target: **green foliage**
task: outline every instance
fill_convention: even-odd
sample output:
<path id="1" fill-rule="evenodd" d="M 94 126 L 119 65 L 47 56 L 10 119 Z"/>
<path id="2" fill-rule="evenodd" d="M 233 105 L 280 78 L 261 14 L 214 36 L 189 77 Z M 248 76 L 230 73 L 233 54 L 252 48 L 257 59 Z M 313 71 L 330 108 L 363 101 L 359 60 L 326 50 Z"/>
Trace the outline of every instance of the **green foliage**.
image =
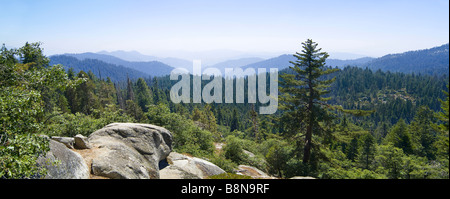
<path id="1" fill-rule="evenodd" d="M 252 177 L 244 175 L 240 175 L 232 173 L 222 173 L 224 174 L 212 175 L 214 176 L 209 176 L 208 179 L 252 179 Z"/>
<path id="2" fill-rule="evenodd" d="M 166 128 L 172 132 L 174 137 L 174 147 L 175 151 L 182 153 L 187 153 L 191 154 L 195 156 L 203 156 L 207 155 L 212 154 L 214 149 L 212 136 L 209 131 L 203 130 L 196 126 L 192 120 L 187 119 L 180 115 L 176 113 L 171 113 L 169 108 L 164 104 L 160 104 L 158 105 L 152 105 L 148 106 L 148 112 L 144 114 L 148 118 L 148 122 L 155 125 L 161 126 Z"/>
<path id="3" fill-rule="evenodd" d="M 234 169 L 238 167 L 238 164 L 237 164 L 231 160 L 224 157 L 226 156 L 223 155 L 215 155 L 210 161 L 214 164 L 216 165 L 228 173 L 233 173 L 234 171 Z"/>
<path id="4" fill-rule="evenodd" d="M 230 130 L 231 132 L 237 130 L 239 131 L 241 129 L 241 125 L 240 118 L 238 114 L 238 111 L 235 109 L 233 109 L 232 120 L 231 119 Z"/>
<path id="5" fill-rule="evenodd" d="M 102 128 L 108 124 L 116 122 L 129 123 L 135 122 L 134 118 L 128 115 L 121 109 L 117 109 L 115 105 L 108 105 L 103 111 L 95 109 L 92 110 L 93 114 L 91 115 L 87 115 L 80 113 L 73 114 L 67 113 L 62 114 L 57 111 L 53 114 L 57 116 L 51 118 L 48 123 L 45 130 L 50 135 L 63 136 L 72 137 L 78 134 L 81 134 L 85 136 L 88 136 L 95 131 Z"/>
<path id="6" fill-rule="evenodd" d="M 48 141 L 39 138 L 35 135 L 43 128 L 44 117 L 47 105 L 53 101 L 51 95 L 56 90 L 63 90 L 75 83 L 68 79 L 67 75 L 60 65 L 52 66 L 48 65 L 49 59 L 44 56 L 40 47 L 40 43 L 26 43 L 24 47 L 17 49 L 8 50 L 3 46 L 1 50 L 0 65 L 0 139 L 0 164 L 1 168 L 0 177 L 7 178 L 28 178 L 44 175 L 45 171 L 37 166 L 36 160 L 39 155 L 45 154 L 48 149 Z"/>
<path id="7" fill-rule="evenodd" d="M 360 140 L 360 146 L 358 150 L 357 162 L 359 166 L 360 167 L 364 169 L 371 169 L 373 161 L 374 161 L 376 153 L 376 145 L 375 138 L 370 134 L 364 134 Z"/>
<path id="8" fill-rule="evenodd" d="M 402 149 L 396 147 L 391 144 L 387 144 L 389 145 L 380 145 L 378 149 L 377 149 L 379 152 L 375 159 L 378 169 L 378 173 L 382 173 L 386 175 L 388 178 L 393 179 L 399 179 L 404 173 L 402 167 L 404 163 L 402 157 L 406 156 L 405 155 Z"/>
<path id="9" fill-rule="evenodd" d="M 403 150 L 403 152 L 407 153 L 408 154 L 412 154 L 413 150 L 412 138 L 407 125 L 403 120 L 400 120 L 392 129 L 387 135 L 385 139 L 385 143 L 390 143 L 394 146 Z"/>
<path id="10" fill-rule="evenodd" d="M 136 87 L 136 92 L 135 96 L 136 96 L 137 103 L 144 112 L 148 111 L 147 110 L 146 106 L 151 104 L 153 101 L 153 100 L 150 89 L 149 88 L 144 79 L 140 78 L 137 80 Z"/>
<path id="11" fill-rule="evenodd" d="M 39 156 L 45 155 L 49 148 L 48 140 L 46 138 L 38 136 L 34 134 L 16 134 L 8 138 L 8 141 L 5 143 L 0 143 L 0 178 L 11 178 L 15 179 L 20 178 L 40 178 L 46 175 L 47 170 L 45 168 L 36 166 L 36 162 Z"/>
<path id="12" fill-rule="evenodd" d="M 38 131 L 41 125 L 38 121 L 39 116 L 41 116 L 43 112 L 42 105 L 41 96 L 39 92 L 34 90 L 30 92 L 20 87 L 8 87 L 6 88 L 2 87 L 0 94 L 0 117 L 1 131 L 9 136 L 14 134 L 33 133 Z"/>
<path id="13" fill-rule="evenodd" d="M 313 131 L 317 136 L 327 131 L 319 123 L 331 120 L 332 116 L 328 110 L 331 107 L 325 103 L 331 99 L 323 96 L 331 92 L 327 89 L 337 78 L 325 79 L 321 77 L 335 72 L 339 69 L 327 69 L 324 64 L 329 55 L 325 52 L 320 52 L 322 48 L 317 48 L 318 44 L 309 39 L 302 44 L 302 51 L 294 55 L 298 60 L 291 63 L 290 69 L 293 70 L 294 74 L 283 74 L 279 76 L 282 78 L 279 89 L 281 93 L 278 100 L 281 102 L 280 109 L 284 111 L 280 119 L 287 133 L 295 135 L 304 134 L 304 139 L 303 162 L 308 163 L 311 157 L 311 150 L 319 150 L 313 148 Z"/>
<path id="14" fill-rule="evenodd" d="M 427 107 L 423 106 L 418 108 L 418 110 L 413 120 L 410 125 L 410 129 L 413 143 L 414 154 L 421 156 L 426 157 L 431 160 L 436 159 L 436 148 L 433 144 L 438 140 L 437 137 L 438 133 L 434 128 L 437 121 L 434 117 L 434 112 Z"/>
<path id="15" fill-rule="evenodd" d="M 440 100 L 442 112 L 440 112 L 435 116 L 443 123 L 440 125 L 440 129 L 445 132 L 448 138 L 449 130 L 449 93 L 448 88 L 449 90 L 449 85 L 447 85 L 447 91 L 443 91 L 446 97 L 445 100 L 438 99 Z"/>
<path id="16" fill-rule="evenodd" d="M 332 85 L 330 96 L 332 98 L 329 102 L 333 104 L 340 105 L 346 109 L 376 110 L 373 114 L 363 118 L 358 118 L 358 120 L 370 125 L 379 126 L 383 125 L 379 123 L 384 123 L 390 126 L 396 123 L 402 118 L 408 123 L 412 121 L 414 114 L 420 106 L 426 106 L 437 112 L 440 108 L 439 100 L 445 97 L 442 91 L 448 83 L 448 76 L 434 76 L 384 72 L 380 70 L 374 71 L 357 67 L 347 67 L 336 73 L 336 82 Z"/>
<path id="17" fill-rule="evenodd" d="M 74 104 L 74 110 L 71 111 L 74 113 L 80 112 L 86 114 L 90 114 L 92 113 L 92 109 L 96 109 L 100 108 L 100 104 L 98 100 L 98 96 L 96 95 L 95 94 L 95 89 L 96 87 L 93 80 L 84 71 L 80 71 L 82 72 L 78 73 L 77 77 L 81 79 L 85 79 L 85 81 L 78 86 L 76 87 L 75 94 L 75 100 L 76 104 Z"/>
<path id="18" fill-rule="evenodd" d="M 223 148 L 225 157 L 228 159 L 229 159 L 238 164 L 242 162 L 246 159 L 248 158 L 246 154 L 243 151 L 242 145 L 239 139 L 233 136 L 229 136 L 225 139 L 227 140 L 225 147 Z"/>
<path id="19" fill-rule="evenodd" d="M 288 160 L 290 159 L 291 152 L 290 148 L 286 147 L 287 146 L 273 145 L 268 151 L 265 157 L 265 161 L 266 159 L 268 166 L 269 164 L 269 172 L 273 174 L 277 174 L 279 178 L 284 176 L 283 175 L 282 171 L 286 169 Z"/>
<path id="20" fill-rule="evenodd" d="M 126 106 L 125 109 L 127 114 L 131 116 L 137 121 L 145 121 L 146 117 L 145 119 L 144 113 L 138 104 L 132 100 L 126 100 L 125 105 Z"/>

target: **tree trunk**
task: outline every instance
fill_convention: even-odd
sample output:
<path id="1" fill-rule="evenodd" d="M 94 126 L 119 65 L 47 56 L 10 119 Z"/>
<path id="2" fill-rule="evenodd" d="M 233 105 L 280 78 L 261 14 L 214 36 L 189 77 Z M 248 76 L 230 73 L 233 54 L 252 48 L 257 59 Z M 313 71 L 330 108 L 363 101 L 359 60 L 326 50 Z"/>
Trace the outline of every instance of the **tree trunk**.
<path id="1" fill-rule="evenodd" d="M 312 131 L 312 118 L 310 115 L 310 121 L 308 123 L 307 130 L 305 138 L 304 154 L 303 159 L 303 163 L 308 163 L 310 158 L 311 150 Z M 312 114 L 311 112 L 310 114 Z"/>
<path id="2" fill-rule="evenodd" d="M 312 134 L 313 120 L 313 100 L 314 98 L 313 93 L 313 89 L 311 80 L 308 80 L 309 90 L 309 97 L 308 108 L 307 108 L 309 120 L 307 126 L 307 130 L 305 138 L 305 145 L 304 150 L 303 163 L 308 163 L 310 159 L 311 149 Z"/>

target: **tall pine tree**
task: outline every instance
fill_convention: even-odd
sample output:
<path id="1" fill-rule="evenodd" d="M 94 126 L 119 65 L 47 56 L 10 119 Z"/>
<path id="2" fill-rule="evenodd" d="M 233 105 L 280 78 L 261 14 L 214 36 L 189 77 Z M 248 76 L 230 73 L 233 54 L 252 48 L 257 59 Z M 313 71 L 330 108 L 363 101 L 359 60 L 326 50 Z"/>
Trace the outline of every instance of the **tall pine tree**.
<path id="1" fill-rule="evenodd" d="M 294 65 L 290 67 L 294 74 L 285 74 L 279 75 L 282 79 L 280 88 L 279 89 L 281 93 L 279 101 L 281 102 L 280 109 L 284 110 L 281 120 L 283 123 L 287 122 L 285 126 L 289 133 L 295 135 L 297 139 L 304 137 L 303 143 L 297 140 L 297 145 L 303 145 L 303 163 L 309 163 L 311 156 L 311 150 L 313 146 L 313 134 L 320 135 L 325 132 L 321 123 L 332 119 L 331 115 L 328 110 L 331 106 L 326 103 L 331 99 L 322 97 L 331 91 L 327 89 L 336 78 L 326 79 L 322 76 L 338 71 L 338 69 L 330 69 L 325 67 L 326 60 L 329 55 L 325 52 L 321 52 L 321 48 L 317 48 L 318 44 L 309 39 L 302 43 L 303 50 L 299 53 L 293 55 L 298 59 L 294 62 L 289 62 Z"/>

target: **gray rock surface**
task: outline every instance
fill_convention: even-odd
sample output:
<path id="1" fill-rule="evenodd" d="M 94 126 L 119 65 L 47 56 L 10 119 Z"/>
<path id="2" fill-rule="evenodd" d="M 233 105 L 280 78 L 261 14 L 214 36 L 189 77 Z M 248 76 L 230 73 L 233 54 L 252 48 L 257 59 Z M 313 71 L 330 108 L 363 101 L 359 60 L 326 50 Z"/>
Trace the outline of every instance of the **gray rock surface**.
<path id="1" fill-rule="evenodd" d="M 147 124 L 123 123 L 115 123 L 107 125 L 103 128 L 96 131 L 88 137 L 88 142 L 99 149 L 93 151 L 97 154 L 92 157 L 92 164 L 91 168 L 94 175 L 117 179 L 155 179 L 159 178 L 159 170 L 158 163 L 166 158 L 172 150 L 172 144 L 173 138 L 171 133 L 164 128 L 158 126 Z"/>
<path id="2" fill-rule="evenodd" d="M 77 134 L 74 138 L 74 142 L 75 148 L 80 149 L 90 149 L 92 147 L 90 143 L 88 141 L 87 137 L 84 136 L 80 134 Z"/>
<path id="3" fill-rule="evenodd" d="M 316 179 L 314 177 L 306 176 L 296 176 L 289 178 L 290 179 Z"/>
<path id="4" fill-rule="evenodd" d="M 54 140 L 50 140 L 49 143 L 50 150 L 47 153 L 45 157 L 39 157 L 37 161 L 38 164 L 48 169 L 46 179 L 89 179 L 89 169 L 87 165 L 81 155 L 71 150 L 65 145 Z"/>
<path id="5" fill-rule="evenodd" d="M 171 152 L 167 158 L 167 162 L 169 162 L 169 165 L 160 170 L 160 179 L 201 179 L 206 178 L 210 176 L 225 173 L 225 171 L 219 167 L 208 161 L 198 158 L 194 157 L 190 157 L 175 152 Z"/>
<path id="6" fill-rule="evenodd" d="M 74 138 L 70 137 L 66 137 L 52 136 L 51 139 L 55 141 L 59 142 L 65 145 L 70 149 L 73 149 L 74 148 L 74 144 L 75 142 Z"/>
<path id="7" fill-rule="evenodd" d="M 246 165 L 239 165 L 237 171 L 236 169 L 236 174 L 240 175 L 244 175 L 249 176 L 255 179 L 275 179 L 275 177 L 271 176 L 270 176 L 264 172 L 257 168 L 252 166 Z"/>

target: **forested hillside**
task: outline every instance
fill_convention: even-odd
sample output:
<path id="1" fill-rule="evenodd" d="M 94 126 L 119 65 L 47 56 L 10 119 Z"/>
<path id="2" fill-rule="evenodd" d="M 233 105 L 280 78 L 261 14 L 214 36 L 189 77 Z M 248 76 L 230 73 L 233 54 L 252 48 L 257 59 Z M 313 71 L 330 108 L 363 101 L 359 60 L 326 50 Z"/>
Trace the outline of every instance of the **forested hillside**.
<path id="1" fill-rule="evenodd" d="M 405 52 L 406 53 L 392 54 L 386 55 L 380 58 L 375 59 L 361 66 L 368 67 L 373 70 L 377 70 L 380 69 L 384 71 L 398 72 L 409 73 L 418 73 L 434 75 L 435 74 L 449 74 L 449 44 L 445 44 L 441 46 L 428 49 Z"/>
<path id="2" fill-rule="evenodd" d="M 160 62 L 156 61 L 146 61 L 136 62 L 126 61 L 113 56 L 101 54 L 93 53 L 83 53 L 79 54 L 72 54 L 56 55 L 51 57 L 52 63 L 50 64 L 54 64 L 71 65 L 67 67 L 73 67 L 77 69 L 81 67 L 85 70 L 89 69 L 93 71 L 100 68 L 105 68 L 104 70 L 109 73 L 109 68 L 113 67 L 113 65 L 118 66 L 114 69 L 116 69 L 116 74 L 112 74 L 111 78 L 115 79 L 116 76 L 128 72 L 123 69 L 124 67 L 129 70 L 131 69 L 132 73 L 142 73 L 139 75 L 133 75 L 133 80 L 135 76 L 136 77 L 146 77 L 146 75 L 159 76 L 168 75 L 174 68 L 170 66 Z M 81 62 L 76 64 L 76 61 L 67 57 L 72 57 L 77 59 Z M 98 75 L 100 73 L 95 73 Z M 123 80 L 123 78 L 119 80 Z M 89 63 L 82 63 L 87 62 Z"/>
<path id="3" fill-rule="evenodd" d="M 102 78 L 95 71 L 71 70 L 66 71 L 62 65 L 52 65 L 50 59 L 43 55 L 39 43 L 27 44 L 19 49 L 1 48 L 0 67 L 0 172 L 0 178 L 36 178 L 47 172 L 35 165 L 36 157 L 48 151 L 48 143 L 40 135 L 73 136 L 77 134 L 87 135 L 111 122 L 129 122 L 148 123 L 165 127 L 174 134 L 174 151 L 206 158 L 231 174 L 239 164 L 251 165 L 280 178 L 287 178 L 295 176 L 309 176 L 326 179 L 371 179 L 378 178 L 403 179 L 426 178 L 449 178 L 448 102 L 448 75 L 411 74 L 376 71 L 354 67 L 339 69 L 325 66 L 328 53 L 316 49 L 318 43 L 307 40 L 293 59 L 291 68 L 279 72 L 279 110 L 273 115 L 259 115 L 258 108 L 263 105 L 245 103 L 199 104 L 187 103 L 175 104 L 170 100 L 169 89 L 178 81 L 171 81 L 168 76 L 158 77 L 141 77 L 131 72 L 128 78 L 115 74 L 117 68 L 100 70 Z M 215 150 L 214 143 L 223 143 L 224 147 L 220 152 Z M 108 76 L 117 75 L 117 83 Z M 77 62 L 85 65 L 95 61 Z M 203 80 L 202 87 L 210 81 Z M 304 60 L 313 60 L 310 65 Z"/>
<path id="4" fill-rule="evenodd" d="M 86 59 L 80 60 L 76 58 L 71 56 L 61 55 L 51 57 L 50 65 L 54 65 L 61 64 L 68 71 L 71 67 L 75 73 L 82 71 L 88 72 L 91 71 L 95 76 L 104 78 L 109 77 L 113 82 L 122 81 L 126 81 L 128 75 L 129 78 L 136 79 L 140 77 L 145 77 L 150 76 L 146 73 L 130 68 L 119 65 L 104 62 L 97 59 Z"/>

